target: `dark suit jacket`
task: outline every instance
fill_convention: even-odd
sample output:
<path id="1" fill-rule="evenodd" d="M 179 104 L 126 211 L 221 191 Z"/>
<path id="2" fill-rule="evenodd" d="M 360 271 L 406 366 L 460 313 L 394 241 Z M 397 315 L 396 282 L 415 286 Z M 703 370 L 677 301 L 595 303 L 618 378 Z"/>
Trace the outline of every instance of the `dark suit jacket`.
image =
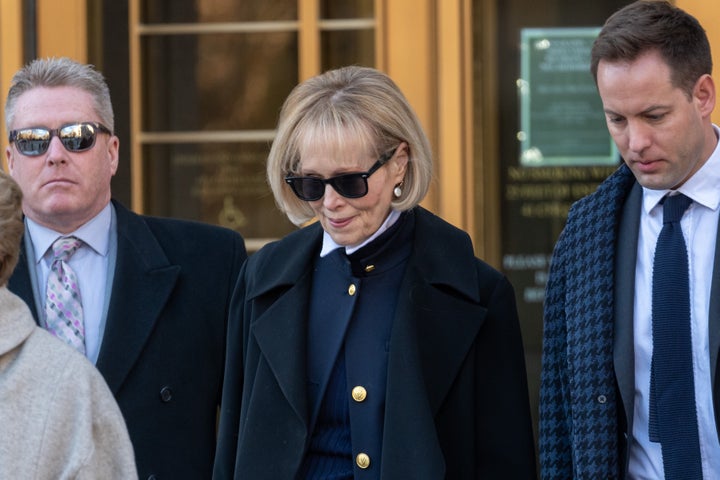
<path id="1" fill-rule="evenodd" d="M 381 479 L 535 479 L 535 462 L 524 358 L 513 290 L 506 278 L 475 257 L 468 236 L 422 208 L 417 208 L 413 247 L 400 289 L 389 350 Z M 314 258 L 319 254 L 322 238 L 322 227 L 316 223 L 264 248 L 248 260 L 233 298 L 228 335 L 228 354 L 215 475 L 216 479 L 293 479 L 303 459 L 310 435 L 306 374 L 307 315 Z"/>
<path id="2" fill-rule="evenodd" d="M 226 323 L 230 295 L 241 266 L 247 256 L 241 235 L 227 229 L 193 222 L 138 216 L 114 202 L 117 218 L 117 259 L 106 325 L 97 365 L 115 396 L 125 418 L 134 447 L 140 478 L 202 479 L 210 477 L 215 449 L 216 418 L 221 392 L 224 363 Z M 38 318 L 23 244 L 20 261 L 9 283 L 10 290 L 22 297 L 30 307 L 34 316 Z"/>

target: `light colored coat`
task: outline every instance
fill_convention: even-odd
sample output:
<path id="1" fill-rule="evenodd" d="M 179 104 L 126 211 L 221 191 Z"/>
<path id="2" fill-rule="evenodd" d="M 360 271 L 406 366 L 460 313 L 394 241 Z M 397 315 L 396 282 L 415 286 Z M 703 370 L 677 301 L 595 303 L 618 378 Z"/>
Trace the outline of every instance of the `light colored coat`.
<path id="1" fill-rule="evenodd" d="M 100 374 L 87 359 L 37 326 L 26 304 L 4 286 L 0 289 L 0 478 L 30 479 L 136 479 L 137 475 L 132 447 L 122 415 L 112 395 Z"/>

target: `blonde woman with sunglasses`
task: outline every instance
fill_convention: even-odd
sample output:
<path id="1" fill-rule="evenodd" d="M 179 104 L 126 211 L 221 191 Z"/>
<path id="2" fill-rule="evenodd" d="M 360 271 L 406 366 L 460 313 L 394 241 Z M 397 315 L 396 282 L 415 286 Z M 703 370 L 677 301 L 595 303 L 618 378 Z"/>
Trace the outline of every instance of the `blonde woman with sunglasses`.
<path id="1" fill-rule="evenodd" d="M 285 102 L 267 164 L 268 180 L 280 209 L 297 225 L 318 220 L 249 257 L 232 300 L 218 451 L 214 479 L 243 479 L 535 479 L 535 462 L 524 358 L 513 289 L 505 277 L 475 257 L 469 236 L 419 206 L 428 189 L 432 173 L 431 148 L 418 120 L 402 93 L 388 76 L 372 68 L 348 67 L 321 74 L 297 86 Z"/>

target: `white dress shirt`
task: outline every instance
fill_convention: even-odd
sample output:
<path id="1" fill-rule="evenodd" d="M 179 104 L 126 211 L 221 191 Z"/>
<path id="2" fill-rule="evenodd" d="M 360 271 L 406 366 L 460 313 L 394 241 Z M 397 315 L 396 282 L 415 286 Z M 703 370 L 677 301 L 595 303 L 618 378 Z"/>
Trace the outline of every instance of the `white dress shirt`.
<path id="1" fill-rule="evenodd" d="M 703 473 L 704 478 L 720 478 L 720 448 L 714 415 L 708 327 L 710 295 L 716 240 L 718 232 L 718 207 L 720 203 L 720 142 L 704 166 L 682 185 L 677 191 L 694 200 L 681 220 L 681 227 L 688 250 L 691 326 L 695 395 L 696 400 Z M 652 352 L 652 275 L 655 246 L 662 226 L 663 209 L 659 202 L 670 191 L 643 189 L 643 195 L 635 276 L 634 325 L 635 390 L 632 434 L 629 463 L 629 479 L 664 479 L 661 444 L 649 441 L 648 426 L 650 371 Z M 716 136 L 720 132 L 715 126 Z"/>
<path id="2" fill-rule="evenodd" d="M 366 245 L 379 236 L 394 224 L 399 219 L 401 212 L 392 209 L 390 213 L 378 230 L 367 239 L 358 245 L 354 246 L 345 246 L 346 254 L 349 255 Z M 336 243 L 328 233 L 324 231 L 323 236 L 323 243 L 320 255 L 322 258 L 334 250 L 343 247 Z"/>
<path id="3" fill-rule="evenodd" d="M 52 245 L 57 238 L 63 236 L 75 236 L 85 243 L 71 256 L 68 263 L 77 275 L 82 302 L 85 333 L 86 356 L 95 364 L 97 360 L 105 324 L 104 313 L 108 267 L 108 256 L 111 226 L 111 207 L 109 203 L 98 215 L 72 233 L 64 235 L 40 225 L 26 217 L 27 230 L 32 241 L 39 292 L 39 297 L 44 302 L 47 280 L 52 260 Z M 44 305 L 38 313 L 41 318 L 40 324 L 45 328 Z"/>

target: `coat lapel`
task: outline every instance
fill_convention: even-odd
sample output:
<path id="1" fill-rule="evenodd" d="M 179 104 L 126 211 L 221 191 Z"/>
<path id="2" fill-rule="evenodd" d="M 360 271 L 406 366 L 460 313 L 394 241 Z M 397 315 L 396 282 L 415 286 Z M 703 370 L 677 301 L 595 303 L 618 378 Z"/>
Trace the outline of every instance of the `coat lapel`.
<path id="1" fill-rule="evenodd" d="M 286 399 L 307 430 L 309 417 L 307 395 L 306 352 L 307 332 L 305 314 L 310 291 L 309 274 L 302 278 L 275 302 L 269 309 L 256 319 L 251 328 L 259 347 L 272 371 Z"/>
<path id="2" fill-rule="evenodd" d="M 478 306 L 476 315 L 469 314 L 467 303 L 451 298 L 429 285 L 415 287 L 407 285 L 412 291 L 413 304 L 407 305 L 398 312 L 393 329 L 389 362 L 383 447 L 382 478 L 407 478 L 420 479 L 443 478 L 445 474 L 444 457 L 440 446 L 434 420 L 438 410 L 480 327 L 485 310 Z M 477 319 L 470 323 L 469 318 Z"/>
<path id="3" fill-rule="evenodd" d="M 277 244 L 276 249 L 268 258 L 268 262 L 256 268 L 279 273 L 276 275 L 266 275 L 256 277 L 257 282 L 249 288 L 245 298 L 262 308 L 266 300 L 271 303 L 250 325 L 250 335 L 254 337 L 278 384 L 287 402 L 305 427 L 306 436 L 309 423 L 309 410 L 307 394 L 307 375 L 306 356 L 307 334 L 307 317 L 312 277 L 312 263 L 320 248 L 322 229 L 317 225 L 296 232 L 288 239 Z"/>
<path id="4" fill-rule="evenodd" d="M 98 369 L 102 372 L 111 390 L 116 394 L 131 369 L 137 360 L 177 281 L 180 271 L 180 266 L 170 264 L 163 250 L 142 218 L 131 213 L 115 202 L 118 236 L 116 265 L 105 331 L 97 364 Z"/>
<path id="5" fill-rule="evenodd" d="M 627 432 L 632 432 L 632 417 L 634 397 L 634 349 L 633 316 L 634 306 L 635 272 L 642 194 L 642 189 L 639 184 L 635 184 L 624 206 L 620 221 L 616 251 L 617 255 L 614 268 L 616 280 L 614 295 L 614 326 L 613 353 L 614 367 L 626 419 Z"/>
<path id="6" fill-rule="evenodd" d="M 432 227 L 435 218 L 421 209 L 417 209 L 415 250 L 410 259 L 399 297 L 410 301 L 399 303 L 391 337 L 383 446 L 382 478 L 409 478 L 418 479 L 443 478 L 445 474 L 444 457 L 438 441 L 435 417 L 482 325 L 486 310 L 479 305 L 479 283 L 474 262 L 457 261 L 475 257 L 468 242 L 460 241 L 461 237 L 437 238 L 437 230 Z M 438 255 L 438 248 L 458 255 Z"/>

